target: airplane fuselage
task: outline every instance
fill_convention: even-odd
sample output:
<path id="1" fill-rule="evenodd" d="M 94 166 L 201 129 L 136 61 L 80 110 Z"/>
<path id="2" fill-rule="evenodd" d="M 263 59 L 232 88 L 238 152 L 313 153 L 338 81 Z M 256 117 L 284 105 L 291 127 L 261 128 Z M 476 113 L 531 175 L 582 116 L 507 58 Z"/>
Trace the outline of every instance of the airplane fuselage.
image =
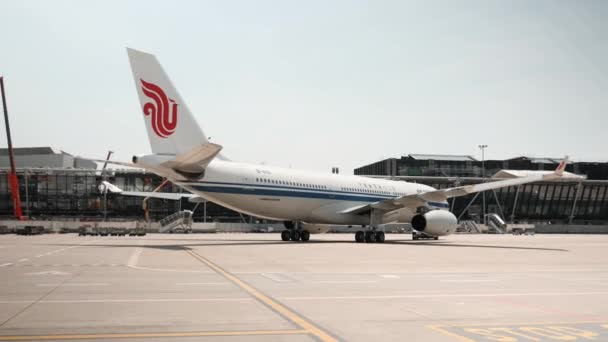
<path id="1" fill-rule="evenodd" d="M 237 211 L 253 216 L 275 220 L 288 221 L 301 221 L 320 224 L 369 225 L 369 216 L 339 213 L 349 208 L 425 191 L 433 191 L 432 187 L 421 184 L 370 178 L 366 177 L 319 173 L 244 163 L 240 163 L 215 159 L 208 166 L 203 177 L 195 181 L 174 180 L 174 183 L 208 200 Z M 408 222 L 415 213 L 408 209 L 401 209 L 400 215 L 388 215 L 392 222 Z M 430 209 L 448 209 L 447 202 L 430 202 Z"/>

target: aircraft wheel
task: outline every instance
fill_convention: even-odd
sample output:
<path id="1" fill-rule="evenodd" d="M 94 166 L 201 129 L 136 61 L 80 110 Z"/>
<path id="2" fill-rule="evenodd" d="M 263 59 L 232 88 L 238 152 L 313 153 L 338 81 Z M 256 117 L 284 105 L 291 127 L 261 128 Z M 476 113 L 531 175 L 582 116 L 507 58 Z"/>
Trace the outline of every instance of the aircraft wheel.
<path id="1" fill-rule="evenodd" d="M 365 242 L 370 243 L 374 243 L 375 241 L 375 233 L 372 231 L 369 231 L 365 232 Z"/>
<path id="2" fill-rule="evenodd" d="M 309 241 L 310 239 L 310 232 L 303 230 L 301 233 L 301 240 L 304 241 Z"/>
<path id="3" fill-rule="evenodd" d="M 301 237 L 300 233 L 299 231 L 294 229 L 294 230 L 291 231 L 291 240 L 294 241 L 299 241 Z"/>
<path id="4" fill-rule="evenodd" d="M 282 241 L 290 241 L 291 235 L 290 231 L 289 230 L 285 230 L 281 232 L 281 237 Z"/>
<path id="5" fill-rule="evenodd" d="M 375 233 L 375 238 L 376 242 L 380 243 L 384 243 L 385 241 L 385 233 L 380 231 L 379 231 Z"/>
<path id="6" fill-rule="evenodd" d="M 357 231 L 355 234 L 355 240 L 357 243 L 361 243 L 365 241 L 365 233 L 362 231 Z"/>

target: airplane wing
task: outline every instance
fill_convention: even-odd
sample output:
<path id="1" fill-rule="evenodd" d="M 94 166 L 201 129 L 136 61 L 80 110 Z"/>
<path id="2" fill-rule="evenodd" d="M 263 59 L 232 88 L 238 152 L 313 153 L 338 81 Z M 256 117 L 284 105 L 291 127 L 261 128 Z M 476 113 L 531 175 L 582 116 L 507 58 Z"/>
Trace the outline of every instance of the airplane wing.
<path id="1" fill-rule="evenodd" d="M 558 179 L 563 177 L 565 167 L 568 161 L 568 156 L 558 165 L 555 171 L 548 173 L 534 174 L 529 176 L 484 183 L 462 186 L 412 194 L 385 200 L 361 206 L 354 207 L 344 210 L 338 213 L 345 214 L 362 214 L 368 212 L 373 209 L 376 209 L 387 212 L 404 208 L 416 208 L 428 203 L 439 202 L 443 202 L 450 198 L 468 195 L 468 194 L 512 186 L 530 183 L 540 181 L 548 181 Z M 571 178 L 578 178 L 578 176 L 570 177 Z"/>

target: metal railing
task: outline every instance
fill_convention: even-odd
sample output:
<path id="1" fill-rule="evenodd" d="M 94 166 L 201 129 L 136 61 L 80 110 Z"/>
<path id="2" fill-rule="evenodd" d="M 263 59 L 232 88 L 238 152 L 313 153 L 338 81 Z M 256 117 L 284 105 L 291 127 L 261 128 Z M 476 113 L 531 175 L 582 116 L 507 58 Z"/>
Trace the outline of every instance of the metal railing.
<path id="1" fill-rule="evenodd" d="M 193 212 L 189 210 L 184 210 L 175 213 L 164 218 L 159 221 L 160 225 L 159 233 L 167 232 L 177 227 L 180 227 L 188 231 L 192 229 L 192 216 Z"/>

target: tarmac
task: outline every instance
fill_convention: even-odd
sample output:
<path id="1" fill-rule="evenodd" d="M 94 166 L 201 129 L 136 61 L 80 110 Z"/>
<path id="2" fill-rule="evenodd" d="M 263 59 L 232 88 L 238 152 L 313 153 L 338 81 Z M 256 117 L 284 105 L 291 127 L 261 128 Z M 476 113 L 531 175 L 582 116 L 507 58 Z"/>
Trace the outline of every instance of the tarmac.
<path id="1" fill-rule="evenodd" d="M 388 235 L 385 244 L 355 244 L 352 234 L 313 235 L 309 243 L 282 242 L 276 234 L 150 234 L 144 237 L 80 237 L 73 234 L 29 236 L 0 235 L 0 341 L 30 340 L 99 341 L 428 341 L 608 341 L 608 235 L 453 235 L 434 241 L 411 241 L 410 235 Z"/>

